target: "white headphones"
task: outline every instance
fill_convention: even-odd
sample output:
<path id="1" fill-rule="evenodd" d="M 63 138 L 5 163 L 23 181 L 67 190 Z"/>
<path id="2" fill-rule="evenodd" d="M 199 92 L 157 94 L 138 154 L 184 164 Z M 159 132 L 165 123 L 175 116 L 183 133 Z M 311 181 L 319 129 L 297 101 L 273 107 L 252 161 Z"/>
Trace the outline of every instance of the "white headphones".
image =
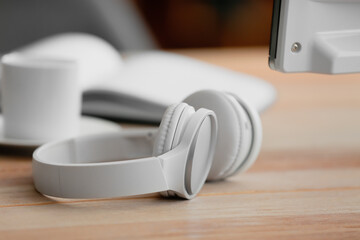
<path id="1" fill-rule="evenodd" d="M 195 93 L 186 98 L 183 103 L 170 106 L 166 111 L 164 115 L 158 131 L 150 130 L 125 130 L 121 133 L 117 133 L 88 136 L 45 144 L 37 149 L 33 155 L 33 176 L 36 189 L 43 194 L 57 197 L 70 198 L 98 198 L 127 196 L 158 192 L 165 196 L 176 196 L 188 199 L 195 197 L 200 190 L 206 180 L 216 180 L 223 179 L 241 171 L 248 169 L 256 159 L 260 149 L 262 137 L 262 131 L 260 119 L 257 112 L 238 97 L 230 93 L 225 93 L 212 90 L 203 90 Z M 153 153 L 151 157 L 151 149 L 153 145 Z"/>

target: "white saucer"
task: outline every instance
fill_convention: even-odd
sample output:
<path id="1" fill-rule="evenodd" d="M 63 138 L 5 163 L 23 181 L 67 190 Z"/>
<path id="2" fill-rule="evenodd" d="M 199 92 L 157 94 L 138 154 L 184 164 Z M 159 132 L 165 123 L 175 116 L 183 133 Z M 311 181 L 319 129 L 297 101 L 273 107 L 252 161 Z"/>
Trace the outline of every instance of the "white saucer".
<path id="1" fill-rule="evenodd" d="M 122 130 L 119 124 L 109 121 L 97 118 L 85 116 L 82 116 L 80 122 L 80 133 L 76 136 L 82 136 L 86 135 L 93 134 L 108 132 L 116 132 Z M 37 147 L 47 142 L 36 140 L 27 139 L 23 139 L 5 138 L 3 130 L 3 117 L 4 116 L 0 115 L 0 145 L 12 146 L 29 147 Z"/>

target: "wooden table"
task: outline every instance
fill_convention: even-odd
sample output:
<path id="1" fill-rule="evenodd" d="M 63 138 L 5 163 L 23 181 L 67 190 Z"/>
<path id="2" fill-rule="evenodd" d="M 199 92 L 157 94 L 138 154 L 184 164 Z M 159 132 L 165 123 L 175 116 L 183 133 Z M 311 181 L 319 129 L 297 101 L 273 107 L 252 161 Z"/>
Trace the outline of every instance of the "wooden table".
<path id="1" fill-rule="evenodd" d="M 310 74 L 283 74 L 272 71 L 267 67 L 267 48 L 255 48 L 250 49 L 188 50 L 179 52 L 199 59 L 266 79 L 277 87 L 279 96 L 276 104 L 262 116 L 264 128 L 264 140 L 261 154 L 258 160 L 250 171 L 222 182 L 207 184 L 196 199 L 188 201 L 166 199 L 153 195 L 139 197 L 95 200 L 75 200 L 49 199 L 36 192 L 33 187 L 31 172 L 31 158 L 17 156 L 18 150 L 0 148 L 0 239 L 24 238 L 29 239 L 125 239 L 132 238 L 149 239 L 190 238 L 225 239 L 360 239 L 360 74 L 331 76 Z"/>

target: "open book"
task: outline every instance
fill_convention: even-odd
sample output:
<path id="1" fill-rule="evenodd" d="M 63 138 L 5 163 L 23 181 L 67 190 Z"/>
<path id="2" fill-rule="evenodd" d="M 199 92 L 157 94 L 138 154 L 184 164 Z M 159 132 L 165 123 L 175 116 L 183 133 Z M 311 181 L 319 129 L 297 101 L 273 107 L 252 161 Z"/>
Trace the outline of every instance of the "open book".
<path id="1" fill-rule="evenodd" d="M 83 94 L 83 113 L 103 117 L 144 122 L 159 122 L 166 108 L 171 104 L 180 102 L 187 96 L 196 91 L 204 89 L 214 89 L 231 92 L 240 96 L 252 104 L 261 112 L 271 105 L 275 99 L 276 92 L 272 85 L 260 79 L 205 63 L 183 56 L 162 51 L 154 51 L 129 54 L 124 58 L 113 48 L 101 39 L 87 34 L 63 34 L 48 38 L 18 50 L 26 54 L 39 55 L 72 59 L 78 62 L 81 87 Z"/>

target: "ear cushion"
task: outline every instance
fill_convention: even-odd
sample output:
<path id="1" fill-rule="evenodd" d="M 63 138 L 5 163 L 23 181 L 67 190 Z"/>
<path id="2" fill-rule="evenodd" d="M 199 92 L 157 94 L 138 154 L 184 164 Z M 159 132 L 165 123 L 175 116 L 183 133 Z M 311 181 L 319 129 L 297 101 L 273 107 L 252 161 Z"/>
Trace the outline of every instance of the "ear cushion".
<path id="1" fill-rule="evenodd" d="M 170 140 L 172 137 L 172 142 L 171 146 L 168 147 L 170 148 L 166 148 L 163 150 L 167 151 L 171 150 L 179 144 L 184 133 L 187 125 L 191 116 L 195 113 L 195 109 L 193 107 L 186 104 L 186 107 L 184 108 L 178 121 L 177 127 L 173 137 L 168 136 Z"/>
<path id="2" fill-rule="evenodd" d="M 247 114 L 236 99 L 227 93 L 211 90 L 204 90 L 195 93 L 187 97 L 184 101 L 190 105 L 195 107 L 195 109 L 206 108 L 214 111 L 217 117 L 219 126 L 218 139 L 215 152 L 214 160 L 207 180 L 217 180 L 225 178 L 234 172 L 244 160 L 248 154 L 250 147 L 251 149 L 252 135 L 252 130 L 251 123 Z"/>
<path id="3" fill-rule="evenodd" d="M 172 119 L 176 109 L 178 106 L 178 104 L 173 104 L 167 108 L 164 114 L 161 122 L 159 128 L 157 135 L 154 141 L 153 151 L 153 155 L 156 156 L 162 154 L 164 151 L 164 147 L 168 131 L 169 131 L 170 126 Z"/>
<path id="4" fill-rule="evenodd" d="M 191 107 L 184 103 L 179 104 L 171 105 L 165 112 L 158 131 L 157 137 L 155 138 L 153 150 L 153 155 L 157 156 L 169 151 L 176 146 L 180 141 L 182 134 L 183 133 L 188 120 L 192 114 L 196 111 Z"/>

